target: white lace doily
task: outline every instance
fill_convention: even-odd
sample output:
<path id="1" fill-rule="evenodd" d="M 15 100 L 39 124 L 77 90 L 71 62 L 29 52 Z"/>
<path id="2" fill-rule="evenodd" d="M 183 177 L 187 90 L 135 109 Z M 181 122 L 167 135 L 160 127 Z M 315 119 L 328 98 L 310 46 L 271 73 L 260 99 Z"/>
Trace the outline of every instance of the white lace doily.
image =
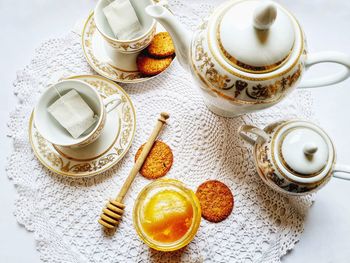
<path id="1" fill-rule="evenodd" d="M 56 72 L 64 71 L 73 74 L 88 74 L 93 72 L 85 61 L 78 36 L 72 32 L 64 37 L 47 41 L 37 49 L 33 61 L 23 70 L 19 71 L 14 86 L 14 91 L 20 101 L 10 116 L 10 134 L 13 138 L 14 150 L 8 162 L 8 174 L 17 188 L 18 198 L 14 206 L 17 220 L 33 233 L 41 259 L 46 262 L 150 262 L 280 262 L 280 258 L 296 244 L 303 230 L 304 215 L 311 204 L 311 198 L 288 198 L 269 189 L 258 177 L 254 167 L 251 148 L 237 137 L 237 128 L 244 123 L 254 123 L 262 127 L 271 122 L 291 117 L 312 118 L 312 102 L 309 91 L 294 91 L 285 101 L 274 107 L 262 112 L 231 119 L 222 118 L 211 113 L 205 106 L 189 74 L 181 69 L 177 62 L 164 74 L 153 80 L 139 84 L 122 85 L 132 98 L 137 112 L 137 128 L 134 143 L 126 156 L 111 170 L 104 174 L 88 179 L 70 179 L 55 175 L 43 167 L 34 156 L 28 140 L 28 123 L 30 114 L 39 95 Z M 106 236 L 97 221 L 102 208 L 108 199 L 116 195 L 133 164 L 133 157 L 138 148 L 147 138 L 160 111 L 168 111 L 172 117 L 160 138 L 171 146 L 174 154 L 174 164 L 166 177 L 179 179 L 195 191 L 199 184 L 209 179 L 217 179 L 227 184 L 234 193 L 235 207 L 230 217 L 221 223 L 215 224 L 203 220 L 195 239 L 186 247 L 177 252 L 165 253 L 152 250 L 140 241 L 132 225 L 132 210 L 134 201 L 138 193 L 150 181 L 140 176 L 136 178 L 125 200 L 126 210 L 123 220 L 114 236 Z M 175 13 L 180 14 L 180 19 L 190 27 L 194 27 L 219 1 L 208 0 L 195 2 L 182 0 L 173 0 L 170 4 Z"/>

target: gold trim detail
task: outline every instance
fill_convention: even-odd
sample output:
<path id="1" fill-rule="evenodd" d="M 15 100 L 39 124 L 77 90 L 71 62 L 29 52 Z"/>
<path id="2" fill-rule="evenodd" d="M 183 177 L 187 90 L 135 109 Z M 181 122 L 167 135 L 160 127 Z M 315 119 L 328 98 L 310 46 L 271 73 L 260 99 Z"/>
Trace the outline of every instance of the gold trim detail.
<path id="1" fill-rule="evenodd" d="M 68 148 L 72 148 L 83 147 L 88 145 L 96 140 L 100 135 L 105 125 L 106 119 L 106 114 L 105 110 L 103 110 L 102 115 L 102 117 L 99 125 L 96 130 L 95 130 L 93 134 L 92 134 L 87 138 L 83 141 L 79 143 L 68 147 Z"/>
<path id="2" fill-rule="evenodd" d="M 269 157 L 270 147 L 268 146 L 272 139 L 266 142 L 259 142 L 255 145 L 254 150 L 254 162 L 257 168 L 258 173 L 261 178 L 264 181 L 275 190 L 284 192 L 290 194 L 295 195 L 299 195 L 310 194 L 326 182 L 330 178 L 328 174 L 325 179 L 315 183 L 305 183 L 295 182 L 283 176 L 283 174 L 277 166 L 272 163 Z M 265 127 L 265 131 L 271 134 L 278 125 L 274 124 L 276 125 Z M 284 122 L 278 122 L 283 123 Z M 280 175 L 277 174 L 280 173 Z"/>
<path id="3" fill-rule="evenodd" d="M 270 65 L 262 66 L 254 66 L 246 64 L 238 60 L 232 56 L 226 51 L 221 42 L 220 36 L 217 36 L 218 46 L 219 46 L 219 50 L 221 54 L 225 60 L 227 62 L 231 65 L 239 70 L 244 71 L 249 73 L 258 74 L 268 73 L 278 69 L 286 63 L 291 54 L 292 50 L 280 61 L 276 63 Z"/>
<path id="4" fill-rule="evenodd" d="M 115 66 L 110 63 L 108 63 L 111 67 L 119 71 L 122 71 L 128 73 L 139 73 L 139 71 L 135 70 L 126 70 L 119 68 Z"/>
<path id="5" fill-rule="evenodd" d="M 288 60 L 291 54 L 294 47 L 294 42 L 291 49 L 285 57 L 281 60 L 275 63 L 270 65 L 260 66 L 254 66 L 246 64 L 238 60 L 230 54 L 227 51 L 224 47 L 221 40 L 220 30 L 222 21 L 223 18 L 229 9 L 231 7 L 235 4 L 239 3 L 237 2 L 231 5 L 226 9 L 222 12 L 222 13 L 218 18 L 218 24 L 216 30 L 216 40 L 218 47 L 219 45 L 219 50 L 222 56 L 225 60 L 228 63 L 239 70 L 244 71 L 249 73 L 258 74 L 268 73 L 278 69 L 279 68 L 285 64 Z"/>
<path id="6" fill-rule="evenodd" d="M 41 136 L 37 130 L 34 131 L 34 136 L 36 140 L 38 147 L 35 153 L 39 159 L 47 168 L 57 173 L 65 175 L 69 175 L 73 176 L 80 175 L 80 173 L 86 173 L 95 172 L 99 170 L 108 164 L 114 161 L 117 154 L 111 153 L 101 158 L 97 161 L 80 163 L 72 165 L 70 161 L 65 162 L 61 155 L 54 153 L 46 140 Z M 46 162 L 42 157 L 43 157 L 50 162 L 51 166 L 49 166 Z M 59 170 L 54 169 L 53 166 L 59 167 Z M 30 123 L 32 125 L 32 117 Z M 43 156 L 39 158 L 38 156 Z"/>
<path id="7" fill-rule="evenodd" d="M 231 80 L 227 75 L 223 75 L 218 72 L 215 68 L 215 64 L 212 62 L 212 58 L 208 55 L 208 53 L 204 51 L 203 45 L 204 37 L 200 36 L 198 40 L 195 41 L 195 60 L 200 63 L 199 68 L 200 70 L 205 72 L 205 76 L 209 83 L 215 87 L 219 89 L 229 89 L 233 87 L 234 86 L 230 84 Z"/>
<path id="8" fill-rule="evenodd" d="M 156 32 L 156 28 L 155 24 L 151 30 L 150 36 L 149 34 L 146 38 L 140 38 L 139 40 L 135 40 L 135 42 L 129 41 L 131 42 L 123 42 L 107 38 L 98 28 L 96 25 L 96 27 L 103 37 L 112 47 L 123 51 L 129 53 L 133 53 L 141 50 L 147 46 L 152 40 Z"/>
<path id="9" fill-rule="evenodd" d="M 288 178 L 278 176 L 273 165 L 268 157 L 268 150 L 269 152 L 268 146 L 264 145 L 260 145 L 255 147 L 255 163 L 258 169 L 258 173 L 263 180 L 269 185 L 276 190 L 286 192 L 290 194 L 297 195 L 308 193 L 310 193 L 320 186 L 324 181 L 319 182 L 311 184 L 306 184 L 292 181 Z M 278 172 L 281 173 L 280 168 L 276 167 Z"/>
<path id="10" fill-rule="evenodd" d="M 203 46 L 204 36 L 197 36 L 197 38 L 194 42 L 194 57 L 191 50 L 191 60 L 192 68 L 194 72 L 208 88 L 220 96 L 238 104 L 268 104 L 276 102 L 282 98 L 285 91 L 294 85 L 295 82 L 300 78 L 302 70 L 301 64 L 299 64 L 295 72 L 279 80 L 277 80 L 271 84 L 265 85 L 258 83 L 252 86 L 246 81 L 238 79 L 237 80 L 229 78 L 227 75 L 223 75 L 219 73 L 214 64 L 211 57 L 204 50 Z M 233 88 L 235 89 L 234 96 L 227 95 L 218 90 L 229 90 Z M 244 93 L 253 100 L 244 100 L 239 97 Z M 200 64 L 196 65 L 193 60 Z M 204 76 L 200 73 L 203 72 Z"/>
<path id="11" fill-rule="evenodd" d="M 59 154 L 51 144 L 43 138 L 35 128 L 33 121 L 33 114 L 31 115 L 29 123 L 29 139 L 35 155 L 44 166 L 50 170 L 60 175 L 78 177 L 89 177 L 105 171 L 117 163 L 127 152 L 130 147 L 134 137 L 136 128 L 136 115 L 134 107 L 128 95 L 120 86 L 113 82 L 102 77 L 93 75 L 81 75 L 79 76 L 73 76 L 68 79 L 80 79 L 87 82 L 98 89 L 99 93 L 104 96 L 109 96 L 116 93 L 121 93 L 123 106 L 121 118 L 120 135 L 114 145 L 103 155 L 90 161 L 77 161 L 69 159 Z"/>
<path id="12" fill-rule="evenodd" d="M 82 39 L 81 37 L 83 51 L 87 61 L 91 67 L 95 70 L 100 74 L 105 77 L 115 81 L 129 82 L 133 82 L 135 80 L 141 81 L 144 79 L 139 72 L 128 72 L 117 69 L 111 66 L 110 64 L 102 62 L 95 56 L 92 45 L 92 39 L 94 34 L 98 33 L 96 30 L 97 28 L 93 18 L 93 11 L 87 19 L 83 28 L 82 33 Z"/>
<path id="13" fill-rule="evenodd" d="M 317 172 L 309 174 L 303 174 L 298 172 L 291 168 L 285 160 L 282 153 L 282 144 L 286 136 L 292 131 L 296 129 L 297 128 L 292 128 L 285 131 L 285 132 L 282 136 L 278 146 L 278 155 L 284 168 L 285 168 L 290 172 L 299 176 L 300 177 L 305 178 L 309 178 L 314 177 L 322 173 L 324 169 L 326 166 L 326 164 Z"/>
<path id="14" fill-rule="evenodd" d="M 264 77 L 249 77 L 245 75 L 240 74 L 234 71 L 221 62 L 220 58 L 217 57 L 213 49 L 213 44 L 210 37 L 210 31 L 212 20 L 211 23 L 205 28 L 207 31 L 207 36 L 208 46 L 210 51 L 214 58 L 224 70 L 238 77 L 239 78 L 254 81 L 260 81 L 269 80 L 284 75 L 292 69 L 296 64 L 300 63 L 300 58 L 304 51 L 304 36 L 301 28 L 298 22 L 293 15 L 288 12 L 289 15 L 294 18 L 295 21 L 298 26 L 299 31 L 301 39 L 300 38 L 301 44 L 301 45 L 299 53 L 297 57 L 290 67 L 279 73 Z M 204 30 L 202 26 L 199 30 Z M 228 8 L 232 5 L 230 5 L 226 7 Z"/>
<path id="15" fill-rule="evenodd" d="M 274 164 L 274 165 L 278 171 L 285 179 L 297 184 L 302 185 L 319 185 L 327 178 L 332 174 L 332 167 L 334 166 L 336 157 L 334 153 L 333 157 L 332 164 L 330 169 L 328 173 L 319 181 L 314 183 L 304 183 L 298 182 L 294 180 L 289 177 L 281 170 L 277 164 L 275 157 L 275 150 L 274 152 L 276 137 L 277 135 L 281 129 L 291 122 L 292 121 L 287 121 L 281 125 L 274 133 L 274 135 L 271 140 L 271 157 Z M 333 153 L 334 151 L 335 153 L 333 143 L 332 145 Z M 282 157 L 283 158 L 279 152 L 278 157 L 280 158 Z M 317 175 L 313 175 L 312 177 L 316 176 Z M 301 177 L 305 177 L 305 174 L 304 176 Z M 323 171 L 322 169 L 321 173 Z M 297 175 L 299 175 L 298 172 Z"/>
<path id="16" fill-rule="evenodd" d="M 81 159 L 70 156 L 62 151 L 59 147 L 53 144 L 54 145 L 52 145 L 59 154 L 68 159 L 76 161 L 90 161 L 98 158 L 102 156 L 110 150 L 115 144 L 120 134 L 121 128 L 121 121 L 120 117 L 118 117 L 119 127 L 118 125 L 118 130 L 116 134 L 115 138 L 109 147 L 101 153 L 99 155 L 91 157 L 92 158 L 82 159 Z"/>
<path id="17" fill-rule="evenodd" d="M 157 24 L 155 20 L 153 20 L 151 27 L 142 35 L 136 38 L 129 40 L 121 40 L 113 38 L 105 34 L 97 27 L 97 29 L 104 38 L 110 43 L 114 46 L 113 42 L 118 43 L 124 43 L 124 45 L 137 42 L 136 43 L 136 44 L 140 41 L 138 40 L 143 40 L 146 36 L 150 34 L 150 31 L 152 35 L 153 34 L 155 33 L 156 27 Z M 92 16 L 94 12 L 95 11 L 92 11 Z"/>
<path id="18" fill-rule="evenodd" d="M 155 76 L 147 77 L 143 76 L 139 71 L 130 71 L 121 69 L 116 67 L 105 61 L 102 61 L 98 58 L 96 56 L 93 49 L 93 45 L 92 41 L 95 35 L 99 33 L 93 18 L 93 13 L 92 11 L 86 20 L 82 31 L 81 38 L 81 43 L 84 55 L 88 63 L 96 72 L 104 77 L 114 81 L 125 83 L 137 83 L 149 80 L 155 78 L 167 70 Z"/>

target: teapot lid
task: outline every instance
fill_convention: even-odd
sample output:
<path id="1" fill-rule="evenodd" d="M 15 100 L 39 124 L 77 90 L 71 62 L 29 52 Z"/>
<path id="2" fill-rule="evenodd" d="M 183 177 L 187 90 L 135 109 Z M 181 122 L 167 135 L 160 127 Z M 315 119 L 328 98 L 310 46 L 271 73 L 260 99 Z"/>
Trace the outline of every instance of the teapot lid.
<path id="1" fill-rule="evenodd" d="M 218 21 L 218 31 L 217 44 L 225 60 L 231 65 L 243 71 L 257 73 L 265 73 L 275 70 L 283 65 L 288 59 L 294 46 L 295 38 L 295 33 L 293 24 L 290 16 L 286 10 L 279 5 L 269 1 L 264 1 L 251 0 L 247 1 L 236 1 L 227 8 L 223 9 Z"/>
<path id="2" fill-rule="evenodd" d="M 302 183 L 314 183 L 323 179 L 332 169 L 334 163 L 335 155 L 333 144 L 327 134 L 319 127 L 312 123 L 304 121 L 292 121 L 289 122 L 278 130 L 275 135 L 273 150 L 274 151 L 273 155 L 277 166 L 291 180 Z"/>

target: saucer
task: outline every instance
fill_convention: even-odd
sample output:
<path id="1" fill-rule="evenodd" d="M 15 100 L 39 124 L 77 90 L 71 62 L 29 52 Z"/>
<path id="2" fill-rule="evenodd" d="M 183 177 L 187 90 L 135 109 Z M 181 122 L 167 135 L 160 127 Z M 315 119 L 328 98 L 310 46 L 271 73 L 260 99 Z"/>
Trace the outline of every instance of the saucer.
<path id="1" fill-rule="evenodd" d="M 99 74 L 111 80 L 123 83 L 137 83 L 149 80 L 159 75 L 147 77 L 144 76 L 138 71 L 136 63 L 136 58 L 139 53 L 131 54 L 125 54 L 115 51 L 110 47 L 107 44 L 97 29 L 94 21 L 93 12 L 92 12 L 87 19 L 82 31 L 82 46 L 85 57 L 90 66 Z M 167 31 L 159 24 L 157 24 L 157 33 Z M 117 60 L 121 65 L 115 65 Z M 112 61 L 111 57 L 115 58 Z"/>
<path id="2" fill-rule="evenodd" d="M 134 107 L 131 100 L 125 91 L 117 84 L 100 76 L 86 75 L 81 75 L 68 78 L 81 80 L 86 82 L 97 89 L 103 98 L 116 94 L 121 94 L 122 103 L 115 109 L 107 114 L 106 124 L 99 138 L 94 142 L 82 148 L 66 148 L 51 144 L 40 135 L 35 126 L 33 120 L 33 113 L 30 118 L 29 129 L 29 136 L 31 145 L 34 153 L 41 163 L 50 170 L 61 175 L 76 177 L 87 177 L 95 175 L 107 170 L 117 163 L 126 153 L 130 147 L 133 140 L 136 127 L 136 115 Z"/>

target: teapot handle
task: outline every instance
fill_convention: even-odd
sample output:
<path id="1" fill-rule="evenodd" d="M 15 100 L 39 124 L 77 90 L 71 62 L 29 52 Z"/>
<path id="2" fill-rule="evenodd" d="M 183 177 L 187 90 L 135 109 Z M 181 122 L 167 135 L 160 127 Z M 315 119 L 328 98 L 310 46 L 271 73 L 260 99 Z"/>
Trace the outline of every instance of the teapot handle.
<path id="1" fill-rule="evenodd" d="M 269 135 L 264 131 L 263 130 L 252 125 L 242 125 L 238 130 L 240 137 L 250 144 L 254 146 L 256 142 L 256 139 L 254 139 L 248 136 L 249 133 L 256 135 L 258 137 L 260 137 L 265 141 L 269 140 Z"/>
<path id="2" fill-rule="evenodd" d="M 340 165 L 336 164 L 334 170 L 333 169 L 334 174 L 333 176 L 337 178 L 346 180 L 350 180 L 350 166 L 346 165 Z M 339 173 L 341 174 L 338 174 Z"/>
<path id="3" fill-rule="evenodd" d="M 308 54 L 305 66 L 307 69 L 312 66 L 316 64 L 323 63 L 327 62 L 340 64 L 346 67 L 344 69 L 336 73 L 331 74 L 327 76 L 313 79 L 302 80 L 298 88 L 309 88 L 325 86 L 335 84 L 340 82 L 350 77 L 350 56 L 346 54 L 340 52 L 332 51 L 324 51 L 312 54 Z"/>

